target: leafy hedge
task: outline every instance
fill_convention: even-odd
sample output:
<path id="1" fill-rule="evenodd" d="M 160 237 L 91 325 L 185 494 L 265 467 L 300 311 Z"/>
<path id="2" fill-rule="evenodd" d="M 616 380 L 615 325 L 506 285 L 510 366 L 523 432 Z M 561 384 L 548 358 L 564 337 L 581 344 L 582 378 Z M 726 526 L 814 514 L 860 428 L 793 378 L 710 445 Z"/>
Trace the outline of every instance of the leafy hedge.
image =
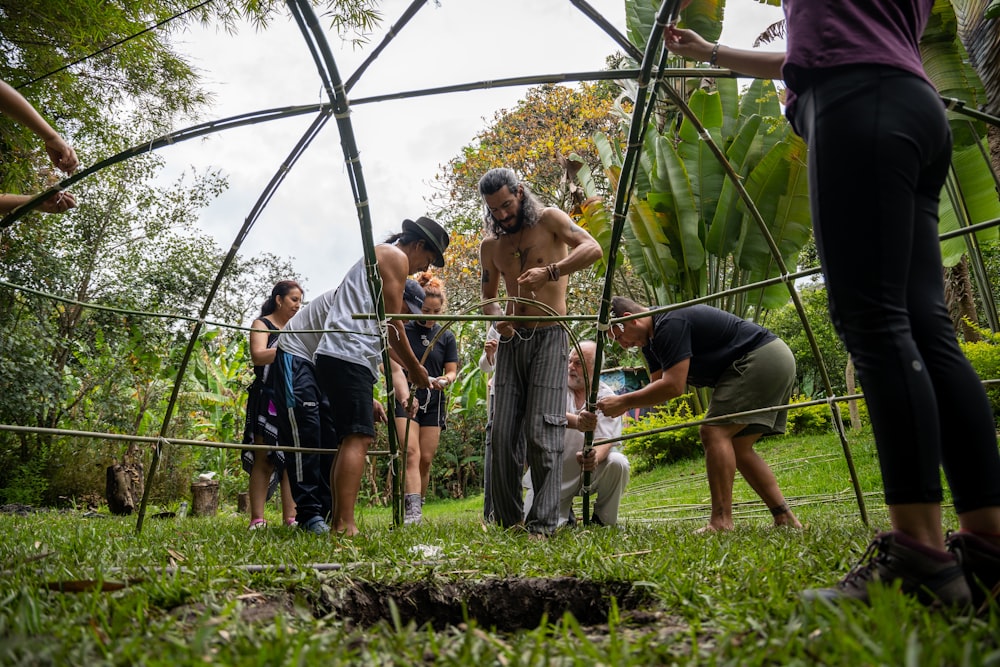
<path id="1" fill-rule="evenodd" d="M 977 374 L 984 380 L 1000 379 L 1000 333 L 993 333 L 986 329 L 977 329 L 982 339 L 975 342 L 960 342 L 961 348 L 971 363 Z M 994 418 L 1000 420 L 1000 386 L 987 385 L 987 393 L 993 410 Z"/>

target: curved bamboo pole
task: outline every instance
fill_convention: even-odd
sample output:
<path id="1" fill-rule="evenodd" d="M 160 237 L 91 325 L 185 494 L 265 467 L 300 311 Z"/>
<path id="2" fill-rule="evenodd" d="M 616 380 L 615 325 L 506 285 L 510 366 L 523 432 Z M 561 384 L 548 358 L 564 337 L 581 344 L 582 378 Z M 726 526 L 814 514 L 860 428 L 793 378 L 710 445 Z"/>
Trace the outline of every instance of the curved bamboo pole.
<path id="1" fill-rule="evenodd" d="M 160 428 L 160 436 L 155 446 L 140 505 L 136 527 L 136 534 L 141 533 L 149 497 L 155 477 L 161 453 L 174 412 L 186 369 L 210 307 L 217 293 L 223 278 L 234 260 L 242 243 L 265 207 L 292 167 L 329 119 L 330 111 L 324 111 L 315 119 L 268 184 L 246 218 L 222 264 L 203 304 L 199 318 L 193 328 L 175 378 L 173 387 Z"/>
<path id="2" fill-rule="evenodd" d="M 590 389 L 586 408 L 592 410 L 596 403 L 600 382 L 599 370 L 603 362 L 604 333 L 609 329 L 613 278 L 617 263 L 618 248 L 623 234 L 627 207 L 637 173 L 638 157 L 641 152 L 644 134 L 648 126 L 646 100 L 654 58 L 660 42 L 659 35 L 669 20 L 679 9 L 680 0 L 662 0 L 652 32 L 642 59 L 638 79 L 638 87 L 629 131 L 628 142 L 617 190 L 620 196 L 616 198 L 609 251 L 606 260 L 607 268 L 598 317 L 598 332 L 594 363 L 595 371 L 590 383 Z M 590 471 L 583 474 L 582 512 L 584 525 L 590 525 L 589 501 L 591 477 Z M 593 446 L 593 431 L 584 435 L 584 453 L 589 452 Z M 650 110 L 653 105 L 651 100 L 649 104 Z"/>
<path id="3" fill-rule="evenodd" d="M 318 53 L 317 62 L 325 81 L 329 82 L 328 90 L 333 104 L 333 114 L 336 120 L 362 235 L 365 268 L 371 297 L 376 310 L 377 322 L 381 343 L 382 358 L 388 403 L 394 407 L 395 394 L 390 367 L 389 347 L 384 323 L 386 316 L 384 302 L 382 296 L 383 286 L 377 263 L 374 244 L 370 208 L 359 153 L 350 118 L 350 105 L 347 95 L 347 89 L 341 79 L 337 66 L 314 11 L 307 0 L 288 0 L 289 6 L 309 27 L 309 34 L 314 40 Z M 398 439 L 394 424 L 387 429 L 390 457 L 390 469 L 393 475 L 393 521 L 396 526 L 402 525 L 402 475 L 399 470 Z"/>

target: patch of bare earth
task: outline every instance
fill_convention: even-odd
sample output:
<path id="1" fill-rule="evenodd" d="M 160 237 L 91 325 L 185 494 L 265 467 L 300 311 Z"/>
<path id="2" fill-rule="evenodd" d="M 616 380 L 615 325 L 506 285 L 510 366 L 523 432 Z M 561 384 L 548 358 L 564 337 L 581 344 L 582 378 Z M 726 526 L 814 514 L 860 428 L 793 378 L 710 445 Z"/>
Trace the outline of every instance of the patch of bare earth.
<path id="1" fill-rule="evenodd" d="M 359 581 L 346 588 L 323 587 L 318 604 L 319 610 L 359 625 L 370 626 L 381 620 L 391 618 L 390 599 L 394 603 L 402 622 L 415 621 L 419 626 L 428 622 L 437 630 L 462 623 L 466 615 L 482 626 L 507 631 L 538 627 L 544 614 L 555 620 L 568 611 L 582 624 L 606 623 L 612 597 L 616 598 L 620 609 L 634 608 L 649 600 L 644 591 L 635 591 L 629 582 L 596 582 L 567 577 L 554 578 L 514 578 L 478 580 L 445 583 L 421 581 L 392 584 L 381 584 Z"/>

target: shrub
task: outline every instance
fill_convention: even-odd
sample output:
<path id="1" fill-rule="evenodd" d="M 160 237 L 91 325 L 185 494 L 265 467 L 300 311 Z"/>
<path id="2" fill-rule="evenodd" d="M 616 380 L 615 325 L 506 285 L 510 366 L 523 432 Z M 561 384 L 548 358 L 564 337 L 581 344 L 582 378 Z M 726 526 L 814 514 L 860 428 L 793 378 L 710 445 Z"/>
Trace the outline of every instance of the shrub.
<path id="1" fill-rule="evenodd" d="M 829 433 L 832 429 L 832 415 L 827 404 L 818 404 L 810 406 L 789 410 L 786 433 L 797 435 L 816 435 Z M 808 396 L 797 395 L 792 397 L 790 404 L 793 405 L 811 400 Z"/>
<path id="2" fill-rule="evenodd" d="M 4 504 L 15 504 L 39 506 L 49 489 L 49 481 L 45 471 L 47 466 L 48 455 L 39 455 L 26 462 L 17 465 L 11 472 L 7 486 L 0 490 L 0 500 Z"/>
<path id="3" fill-rule="evenodd" d="M 1000 334 L 977 328 L 982 338 L 975 342 L 964 342 L 960 343 L 962 349 L 980 378 L 987 380 L 1000 379 Z M 1000 417 L 1000 387 L 987 385 L 987 391 L 995 419 Z"/>
<path id="4" fill-rule="evenodd" d="M 786 433 L 790 435 L 820 435 L 827 434 L 833 431 L 832 414 L 828 405 L 824 403 L 795 409 L 789 411 Z M 847 429 L 851 429 L 849 410 L 847 402 L 836 402 L 843 423 Z M 864 400 L 858 400 L 858 409 L 862 427 L 870 423 L 868 417 L 867 406 Z M 792 396 L 790 405 L 807 402 L 815 399 L 801 395 Z"/>
<path id="5" fill-rule="evenodd" d="M 702 449 L 698 426 L 687 426 L 672 430 L 655 433 L 625 441 L 623 450 L 629 458 L 633 470 L 640 472 L 683 459 L 700 456 Z M 637 433 L 674 426 L 699 419 L 704 415 L 695 415 L 691 407 L 690 394 L 686 394 L 650 411 L 626 426 L 624 433 Z"/>

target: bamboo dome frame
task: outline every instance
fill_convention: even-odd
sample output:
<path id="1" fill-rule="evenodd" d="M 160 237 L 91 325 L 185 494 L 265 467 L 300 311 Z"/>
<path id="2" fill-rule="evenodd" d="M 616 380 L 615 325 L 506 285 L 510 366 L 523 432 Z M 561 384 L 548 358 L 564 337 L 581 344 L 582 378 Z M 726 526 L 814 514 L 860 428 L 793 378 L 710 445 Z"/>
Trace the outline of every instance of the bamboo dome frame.
<path id="1" fill-rule="evenodd" d="M 381 278 L 377 269 L 368 196 L 350 114 L 353 106 L 392 100 L 489 88 L 581 81 L 636 79 L 638 86 L 612 218 L 612 234 L 598 315 L 531 318 L 564 322 L 572 320 L 594 321 L 599 332 L 605 332 L 614 324 L 638 317 L 611 318 L 612 283 L 629 202 L 638 171 L 638 159 L 649 118 L 658 95 L 664 95 L 692 122 L 700 137 L 718 159 L 768 245 L 781 275 L 770 279 L 666 307 L 652 308 L 641 316 L 717 299 L 721 296 L 782 283 L 786 285 L 818 365 L 827 398 L 795 405 L 802 407 L 827 403 L 846 460 L 862 522 L 868 523 L 867 510 L 837 402 L 855 399 L 862 395 L 836 396 L 795 284 L 798 279 L 819 273 L 819 268 L 790 273 L 760 213 L 732 166 L 681 96 L 665 77 L 705 76 L 704 68 L 669 68 L 659 35 L 679 14 L 681 0 L 662 0 L 645 51 L 641 52 L 584 0 L 569 0 L 640 64 L 639 69 L 541 75 L 458 84 L 416 91 L 400 92 L 350 100 L 348 94 L 370 65 L 427 1 L 413 0 L 372 53 L 345 82 L 341 78 L 331 50 L 309 0 L 285 0 L 315 63 L 328 102 L 268 109 L 197 124 L 118 153 L 72 175 L 31 199 L 28 203 L 0 220 L 0 228 L 8 227 L 53 194 L 109 166 L 147 152 L 201 136 L 239 127 L 313 113 L 314 119 L 262 191 L 246 217 L 218 271 L 197 318 L 188 318 L 193 324 L 157 437 L 150 437 L 1 425 L 0 430 L 150 442 L 154 447 L 136 523 L 136 533 L 140 533 L 163 446 L 177 444 L 268 450 L 280 448 L 180 440 L 167 437 L 182 383 L 197 340 L 206 324 L 244 329 L 207 321 L 208 311 L 230 266 L 258 218 L 289 172 L 331 117 L 336 121 L 362 236 L 366 275 L 375 312 L 355 316 L 377 320 L 384 366 L 389 367 L 386 319 L 411 319 L 385 314 Z M 396 428 L 387 428 L 393 478 L 393 522 L 402 524 L 402 475 L 399 466 Z M 983 263 L 974 233 L 1000 224 L 1000 218 L 964 227 L 941 238 L 970 235 L 969 250 L 975 264 Z M 999 126 L 1000 119 L 967 107 L 959 100 L 945 100 L 949 110 Z M 500 317 L 443 315 L 420 317 L 451 323 L 463 320 L 513 319 L 509 316 Z M 590 472 L 584 473 L 583 518 L 588 519 Z M 595 368 L 602 367 L 605 336 L 597 336 Z M 596 402 L 600 374 L 590 378 L 589 406 Z M 391 374 L 385 374 L 387 400 L 395 398 Z M 713 68 L 712 77 L 736 77 L 736 72 Z M 979 285 L 991 307 L 994 301 L 988 283 Z M 987 309 L 992 328 L 1000 329 L 994 308 Z M 279 447 L 287 451 L 327 452 L 331 450 Z M 625 437 L 631 437 L 693 425 L 689 423 Z M 585 449 L 595 445 L 592 432 L 585 435 Z M 788 410 L 796 406 L 777 406 L 753 412 Z M 80 303 L 84 307 L 128 312 L 97 305 Z M 78 302 L 34 291 L 38 295 L 68 302 Z M 21 287 L 0 280 L 1 286 L 29 291 Z M 178 317 L 156 313 L 136 313 L 147 316 Z"/>

